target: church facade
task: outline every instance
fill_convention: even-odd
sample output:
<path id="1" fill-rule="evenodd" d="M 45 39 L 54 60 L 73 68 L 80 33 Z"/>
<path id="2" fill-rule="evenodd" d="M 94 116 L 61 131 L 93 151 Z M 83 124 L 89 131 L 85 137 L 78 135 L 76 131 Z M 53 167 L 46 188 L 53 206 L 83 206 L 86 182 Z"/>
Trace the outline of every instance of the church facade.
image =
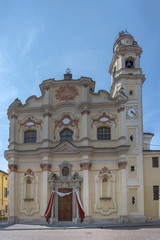
<path id="1" fill-rule="evenodd" d="M 81 77 L 77 80 L 73 79 L 70 71 L 65 72 L 63 80 L 48 79 L 40 83 L 41 97 L 32 96 L 27 99 L 24 105 L 17 99 L 11 104 L 8 110 L 8 117 L 10 121 L 9 136 L 9 147 L 4 156 L 8 160 L 9 172 L 8 197 L 9 201 L 8 212 L 10 223 L 18 222 L 45 222 L 45 214 L 52 192 L 55 192 L 48 223 L 55 223 L 61 221 L 80 223 L 80 217 L 76 195 L 77 191 L 85 213 L 84 223 L 93 222 L 139 222 L 154 221 L 159 219 L 159 184 L 160 180 L 159 161 L 160 151 L 150 150 L 150 144 L 153 134 L 143 132 L 142 88 L 145 78 L 140 66 L 140 58 L 142 50 L 134 39 L 129 33 L 121 32 L 115 42 L 113 48 L 113 56 L 109 70 L 111 77 L 111 86 L 110 93 L 104 90 L 95 92 L 95 83 L 91 78 Z"/>

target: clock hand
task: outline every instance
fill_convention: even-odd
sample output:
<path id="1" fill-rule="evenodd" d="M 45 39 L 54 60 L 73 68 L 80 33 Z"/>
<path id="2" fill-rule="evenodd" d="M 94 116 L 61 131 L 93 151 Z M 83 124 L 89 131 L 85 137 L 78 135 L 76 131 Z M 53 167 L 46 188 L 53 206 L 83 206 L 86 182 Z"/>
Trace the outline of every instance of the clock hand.
<path id="1" fill-rule="evenodd" d="M 133 115 L 136 115 L 134 111 L 132 109 L 131 112 Z"/>

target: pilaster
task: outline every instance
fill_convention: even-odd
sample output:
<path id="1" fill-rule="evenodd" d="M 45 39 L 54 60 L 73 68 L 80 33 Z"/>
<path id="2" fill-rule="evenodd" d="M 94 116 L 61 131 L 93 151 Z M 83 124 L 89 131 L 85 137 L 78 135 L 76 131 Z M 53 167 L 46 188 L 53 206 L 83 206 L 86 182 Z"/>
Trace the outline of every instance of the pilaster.
<path id="1" fill-rule="evenodd" d="M 16 216 L 15 205 L 16 207 L 15 201 L 16 203 L 15 195 L 16 191 L 15 187 L 16 183 L 16 174 L 18 167 L 17 165 L 13 163 L 14 164 L 8 164 L 8 167 L 10 171 L 9 176 L 9 211 L 8 222 L 12 224 L 16 222 L 16 218 L 15 214 Z"/>
<path id="2" fill-rule="evenodd" d="M 49 86 L 46 85 L 44 89 L 45 91 L 45 95 L 44 93 L 45 98 L 44 96 L 45 105 L 49 105 L 50 101 L 50 86 L 48 85 Z"/>
<path id="3" fill-rule="evenodd" d="M 90 187 L 90 181 L 89 183 L 90 177 L 91 163 L 87 162 L 84 162 L 80 164 L 81 168 L 81 169 L 83 172 L 83 205 L 85 210 L 86 216 L 84 220 L 84 223 L 86 223 L 90 222 L 90 189 L 91 185 Z"/>
<path id="4" fill-rule="evenodd" d="M 16 125 L 17 117 L 14 113 L 11 115 L 10 122 L 11 126 L 10 139 L 10 143 L 13 144 L 16 142 Z M 11 147 L 14 148 L 14 146 Z"/>
<path id="5" fill-rule="evenodd" d="M 119 170 L 119 180 L 121 184 L 120 189 L 121 187 L 121 205 L 119 215 L 122 216 L 127 216 L 127 178 L 126 174 L 127 176 L 126 170 L 127 162 L 124 160 L 120 160 L 118 164 Z"/>
<path id="6" fill-rule="evenodd" d="M 44 222 L 46 222 L 45 219 L 44 214 L 46 210 L 48 202 L 48 193 L 49 187 L 48 185 L 49 171 L 51 171 L 51 164 L 47 163 L 42 163 L 43 164 L 40 164 L 41 169 L 42 167 L 42 192 L 41 190 L 42 196 L 41 195 L 42 199 L 42 205 L 41 220 L 42 224 Z"/>
<path id="7" fill-rule="evenodd" d="M 85 109 L 81 112 L 82 118 L 82 138 L 86 138 L 84 144 L 84 145 L 88 145 L 88 116 L 90 112 L 86 109 Z"/>
<path id="8" fill-rule="evenodd" d="M 88 85 L 87 84 L 83 86 L 83 101 L 86 102 L 89 100 L 89 94 Z"/>
<path id="9" fill-rule="evenodd" d="M 49 119 L 51 118 L 52 114 L 50 112 L 46 111 L 43 115 L 44 119 L 44 138 L 43 136 L 44 142 L 44 147 L 48 147 L 49 133 Z"/>

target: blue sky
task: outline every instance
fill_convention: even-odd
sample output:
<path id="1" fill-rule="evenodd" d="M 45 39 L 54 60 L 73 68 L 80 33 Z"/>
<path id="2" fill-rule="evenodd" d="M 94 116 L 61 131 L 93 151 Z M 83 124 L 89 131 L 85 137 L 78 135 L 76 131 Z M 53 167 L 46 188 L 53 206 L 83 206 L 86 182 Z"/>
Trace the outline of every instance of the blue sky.
<path id="1" fill-rule="evenodd" d="M 160 141 L 160 126 L 159 122 L 160 114 L 160 79 L 159 71 L 160 45 L 159 41 L 160 37 L 160 0 L 140 0 L 138 1 L 118 0 L 113 1 L 107 0 L 15 0 L 0 0 L 0 81 L 1 85 L 0 92 L 0 154 L 1 156 L 8 147 L 8 136 L 9 122 L 7 118 L 7 107 L 18 97 L 24 103 L 27 98 L 32 95 L 40 96 L 39 84 L 44 80 L 49 78 L 62 79 L 67 67 L 71 68 L 74 79 L 84 76 L 91 77 L 96 81 L 96 92 L 100 89 L 110 90 L 110 76 L 108 72 L 110 63 L 112 58 L 112 50 L 115 39 L 120 31 L 127 29 L 134 37 L 143 50 L 141 61 L 141 65 L 143 72 L 146 76 L 146 80 L 143 86 L 144 132 L 153 132 L 155 136 L 152 141 L 152 149 L 160 149 Z M 7 163 L 2 155 L 0 159 L 0 169 L 7 171 Z"/>

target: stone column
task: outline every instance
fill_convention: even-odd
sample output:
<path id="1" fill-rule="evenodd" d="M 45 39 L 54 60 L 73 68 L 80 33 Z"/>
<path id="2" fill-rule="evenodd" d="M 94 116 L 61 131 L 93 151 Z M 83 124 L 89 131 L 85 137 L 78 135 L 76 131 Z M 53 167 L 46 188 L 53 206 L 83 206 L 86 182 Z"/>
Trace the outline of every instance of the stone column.
<path id="1" fill-rule="evenodd" d="M 43 115 L 44 119 L 44 131 L 43 129 L 44 133 L 44 138 L 43 136 L 44 142 L 44 147 L 48 147 L 49 133 L 49 120 L 52 115 L 52 114 L 47 111 L 47 113 L 46 111 Z"/>
<path id="2" fill-rule="evenodd" d="M 49 189 L 48 184 L 49 171 L 51 171 L 51 164 L 46 163 L 42 163 L 43 164 L 40 164 L 41 169 L 42 167 L 42 184 L 41 188 L 42 190 L 41 194 L 42 192 L 41 198 L 42 196 L 42 206 L 41 219 L 41 223 L 46 223 L 46 221 L 44 215 L 45 212 L 48 204 L 48 187 Z"/>
<path id="3" fill-rule="evenodd" d="M 84 140 L 84 145 L 88 145 L 88 116 L 90 112 L 86 109 L 85 109 L 81 112 L 82 118 L 82 138 L 86 138 Z"/>
<path id="4" fill-rule="evenodd" d="M 127 217 L 127 185 L 126 172 L 126 168 L 127 162 L 122 160 L 120 160 L 118 164 L 119 170 L 119 180 L 121 183 L 121 187 L 120 185 L 121 191 L 121 199 L 120 216 L 120 222 L 126 221 L 125 220 L 126 215 Z"/>
<path id="5" fill-rule="evenodd" d="M 89 183 L 90 177 L 91 163 L 87 162 L 85 162 L 80 164 L 81 168 L 81 169 L 83 172 L 83 205 L 86 215 L 85 220 L 84 218 L 84 223 L 89 223 L 91 219 L 90 218 L 90 187 L 89 189 L 90 181 Z"/>
<path id="6" fill-rule="evenodd" d="M 9 202 L 9 208 L 8 223 L 12 224 L 15 223 L 16 223 L 16 218 L 17 218 L 16 214 L 16 210 L 15 207 L 17 206 L 16 203 L 16 197 L 15 195 L 16 191 L 15 187 L 16 181 L 16 174 L 18 167 L 16 164 L 8 164 L 8 167 L 10 171 L 9 176 L 9 200 L 8 198 Z"/>

